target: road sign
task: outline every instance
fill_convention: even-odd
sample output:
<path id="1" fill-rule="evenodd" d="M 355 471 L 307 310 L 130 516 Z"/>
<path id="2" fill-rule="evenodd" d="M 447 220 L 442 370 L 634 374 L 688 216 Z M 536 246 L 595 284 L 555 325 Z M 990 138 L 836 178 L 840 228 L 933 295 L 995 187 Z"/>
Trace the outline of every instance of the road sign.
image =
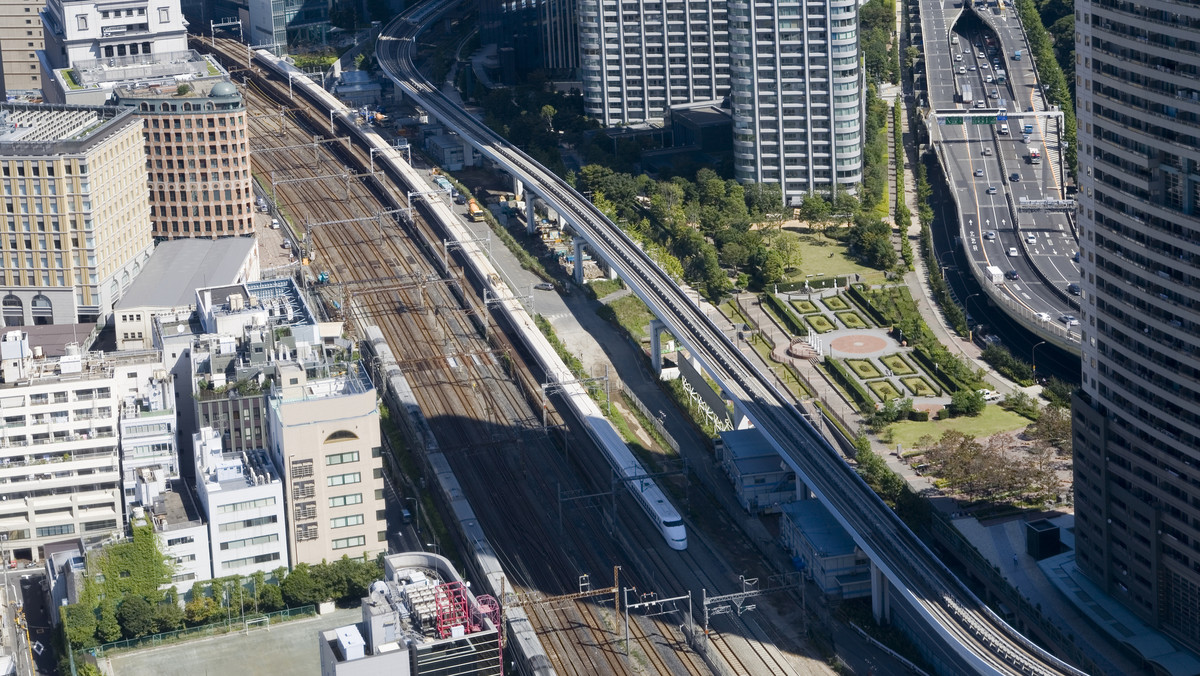
<path id="1" fill-rule="evenodd" d="M 994 116 L 977 116 L 971 118 L 972 124 L 981 125 L 985 125 L 995 124 L 998 119 Z"/>
<path id="2" fill-rule="evenodd" d="M 941 125 L 962 125 L 964 121 L 964 118 L 960 116 L 955 116 L 953 117 L 943 117 L 938 120 Z"/>
<path id="3" fill-rule="evenodd" d="M 1001 114 L 996 117 L 997 121 L 1007 121 L 1009 117 L 1005 114 Z"/>

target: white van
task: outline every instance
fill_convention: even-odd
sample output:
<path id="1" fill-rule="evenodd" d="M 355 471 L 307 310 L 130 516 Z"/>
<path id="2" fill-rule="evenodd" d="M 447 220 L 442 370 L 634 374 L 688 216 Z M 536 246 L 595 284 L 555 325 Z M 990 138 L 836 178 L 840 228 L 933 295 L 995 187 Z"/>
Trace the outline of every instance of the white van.
<path id="1" fill-rule="evenodd" d="M 271 228 L 274 229 L 279 229 L 280 227 L 280 223 L 278 219 L 276 218 L 272 218 L 271 223 Z"/>
<path id="2" fill-rule="evenodd" d="M 1002 135 L 1009 135 L 1009 128 L 1007 123 L 1001 123 L 999 129 L 999 133 Z"/>

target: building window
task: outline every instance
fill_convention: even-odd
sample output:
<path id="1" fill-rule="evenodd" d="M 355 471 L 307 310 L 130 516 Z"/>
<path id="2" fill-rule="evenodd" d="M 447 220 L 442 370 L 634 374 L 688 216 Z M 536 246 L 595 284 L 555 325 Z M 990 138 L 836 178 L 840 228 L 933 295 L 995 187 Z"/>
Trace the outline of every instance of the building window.
<path id="1" fill-rule="evenodd" d="M 87 19 L 87 15 L 77 15 L 77 30 L 87 30 L 88 26 Z"/>
<path id="2" fill-rule="evenodd" d="M 355 547 L 365 546 L 366 539 L 365 536 L 357 536 L 348 538 L 334 539 L 332 547 L 334 550 Z"/>
<path id="3" fill-rule="evenodd" d="M 356 451 L 352 451 L 338 454 L 326 455 L 326 461 L 327 465 L 334 465 L 357 462 L 359 459 L 359 453 Z"/>
<path id="4" fill-rule="evenodd" d="M 179 545 L 193 543 L 195 539 L 191 536 L 184 536 L 184 537 L 169 539 L 167 541 L 167 546 L 171 547 Z"/>
<path id="5" fill-rule="evenodd" d="M 159 19 L 160 23 L 169 23 L 169 8 L 159 8 Z"/>
<path id="6" fill-rule="evenodd" d="M 218 528 L 220 532 L 229 532 L 242 529 L 262 526 L 277 523 L 278 519 L 274 514 L 272 516 L 236 521 L 220 524 Z"/>
<path id="7" fill-rule="evenodd" d="M 361 493 L 330 497 L 329 500 L 329 506 L 332 508 L 360 504 L 364 501 Z"/>
<path id="8" fill-rule="evenodd" d="M 36 528 L 36 537 L 48 537 L 72 534 L 76 531 L 73 524 L 62 524 L 62 525 L 43 527 Z"/>
<path id="9" fill-rule="evenodd" d="M 238 549 L 251 546 L 263 545 L 279 541 L 279 537 L 276 533 L 266 535 L 220 543 L 220 550 Z"/>
<path id="10" fill-rule="evenodd" d="M 280 559 L 280 555 L 277 551 L 272 553 L 266 554 L 223 562 L 222 567 L 227 570 L 253 565 L 273 562 Z"/>
<path id="11" fill-rule="evenodd" d="M 357 472 L 329 476 L 327 479 L 327 486 L 337 486 L 358 483 L 361 481 L 361 473 Z"/>
<path id="12" fill-rule="evenodd" d="M 331 519 L 331 528 L 335 529 L 340 528 L 361 525 L 365 522 L 364 516 L 359 514 L 340 517 L 338 517 Z"/>
<path id="13" fill-rule="evenodd" d="M 325 444 L 341 441 L 352 440 L 356 440 L 359 438 L 355 433 L 345 430 L 339 430 L 329 435 L 324 442 Z"/>
<path id="14" fill-rule="evenodd" d="M 276 498 L 273 496 L 268 497 L 255 500 L 220 505 L 217 509 L 217 513 L 222 514 L 251 509 L 261 508 L 276 505 Z"/>

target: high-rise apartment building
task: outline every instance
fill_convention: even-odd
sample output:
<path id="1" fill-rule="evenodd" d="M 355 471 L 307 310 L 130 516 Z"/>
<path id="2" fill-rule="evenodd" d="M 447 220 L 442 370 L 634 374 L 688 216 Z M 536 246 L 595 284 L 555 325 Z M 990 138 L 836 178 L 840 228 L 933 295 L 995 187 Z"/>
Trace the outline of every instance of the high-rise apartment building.
<path id="1" fill-rule="evenodd" d="M 248 0 L 249 32 L 246 38 L 251 45 L 293 45 L 297 43 L 324 44 L 328 36 L 331 3 L 326 0 Z"/>
<path id="2" fill-rule="evenodd" d="M 863 77 L 859 62 L 856 0 L 830 0 L 819 3 L 746 0 L 728 2 L 728 22 L 735 175 L 740 182 L 780 183 L 787 204 L 798 204 L 807 193 L 847 190 L 862 180 Z"/>
<path id="3" fill-rule="evenodd" d="M 701 101 L 718 101 L 729 93 L 729 67 L 730 43 L 726 15 L 727 2 L 720 0 L 652 0 L 644 2 L 589 0 L 578 0 L 580 71 L 583 83 L 586 113 L 608 126 L 666 119 L 669 107 Z"/>
<path id="4" fill-rule="evenodd" d="M 0 104 L 0 224 L 3 228 L 0 241 L 0 312 L 6 326 L 96 321 L 106 315 L 149 258 L 152 249 L 142 124 L 132 111 L 118 108 L 28 104 Z"/>
<path id="5" fill-rule="evenodd" d="M 76 347 L 60 358 L 40 358 L 23 331 L 7 331 L 0 342 L 0 401 L 3 407 L 4 424 L 0 441 L 0 532 L 7 534 L 6 548 L 18 558 L 41 559 L 40 547 L 69 537 L 100 538 L 122 529 L 126 517 L 123 494 L 120 424 L 123 405 L 163 386 L 166 376 L 159 351 L 104 354 L 82 352 Z"/>
<path id="6" fill-rule="evenodd" d="M 146 167 L 149 175 L 152 233 L 155 238 L 205 237 L 212 238 L 253 234 L 254 198 L 249 157 L 248 122 L 243 98 L 235 85 L 222 77 L 173 81 L 167 85 L 136 83 L 116 88 L 114 92 L 117 104 L 134 108 L 145 122 Z"/>
<path id="7" fill-rule="evenodd" d="M 1082 389 L 1073 406 L 1077 563 L 1086 574 L 1142 618 L 1195 650 L 1200 650 L 1200 178 L 1200 68 L 1200 10 L 1196 6 L 1160 0 L 1132 4 L 1110 0 L 1081 0 L 1076 6 L 1080 248 L 1082 253 Z"/>
<path id="8" fill-rule="evenodd" d="M 315 563 L 348 555 L 352 558 L 371 557 L 388 549 L 384 510 L 380 419 L 376 391 L 361 363 L 328 361 L 289 363 L 277 360 L 267 401 L 272 449 L 285 474 L 292 563 Z"/>
<path id="9" fill-rule="evenodd" d="M 40 95 L 42 88 L 42 75 L 37 53 L 44 47 L 42 22 L 39 13 L 44 5 L 44 0 L 0 0 L 0 94 L 11 97 Z"/>
<path id="10" fill-rule="evenodd" d="M 492 44 L 496 46 L 501 81 L 514 83 L 519 76 L 540 69 L 551 75 L 574 73 L 579 60 L 577 0 L 544 0 L 540 2 L 509 2 L 505 0 L 484 0 L 479 3 L 479 21 L 481 42 L 485 45 Z"/>
<path id="11" fill-rule="evenodd" d="M 45 58 L 50 69 L 94 63 L 115 66 L 149 61 L 166 54 L 187 52 L 187 27 L 178 0 L 149 0 L 139 3 L 130 3 L 123 0 L 48 0 L 42 13 L 45 29 Z"/>

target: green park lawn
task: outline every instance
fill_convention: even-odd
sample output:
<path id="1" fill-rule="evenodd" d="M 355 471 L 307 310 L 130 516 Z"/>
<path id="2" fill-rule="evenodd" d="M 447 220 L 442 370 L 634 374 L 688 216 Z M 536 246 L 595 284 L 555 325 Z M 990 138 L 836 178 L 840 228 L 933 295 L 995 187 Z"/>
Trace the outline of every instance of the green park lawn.
<path id="1" fill-rule="evenodd" d="M 865 380 L 881 377 L 882 374 L 869 359 L 846 359 L 845 363 L 860 379 Z"/>
<path id="2" fill-rule="evenodd" d="M 1024 429 L 1029 423 L 1028 419 L 995 405 L 986 405 L 982 414 L 976 417 L 965 416 L 943 420 L 931 420 L 927 422 L 917 422 L 907 421 L 894 423 L 887 428 L 886 435 L 889 444 L 902 444 L 905 449 L 915 446 L 919 439 L 927 435 L 937 439 L 947 430 L 955 430 L 981 438 L 1004 432 L 1009 432 Z"/>
<path id="3" fill-rule="evenodd" d="M 805 316 L 805 320 L 813 329 L 819 333 L 826 333 L 834 330 L 834 325 L 823 315 L 817 314 Z"/>
<path id="4" fill-rule="evenodd" d="M 849 305 L 840 296 L 833 296 L 828 298 L 822 299 L 822 302 L 828 309 L 836 312 L 850 310 Z"/>
<path id="5" fill-rule="evenodd" d="M 897 390 L 888 380 L 882 380 L 868 383 L 867 384 L 875 395 L 885 402 L 892 400 L 901 398 L 901 394 Z"/>
<path id="6" fill-rule="evenodd" d="M 798 313 L 802 315 L 814 313 L 819 311 L 816 305 L 812 302 L 808 300 L 793 300 L 791 303 L 793 307 Z"/>
<path id="7" fill-rule="evenodd" d="M 886 282 L 886 275 L 883 271 L 861 265 L 848 254 L 846 246 L 823 235 L 816 234 L 803 227 L 790 227 L 788 230 L 799 234 L 800 247 L 799 252 L 800 263 L 796 269 L 787 273 L 785 281 L 805 281 L 807 275 L 825 278 L 853 276 L 857 273 L 864 284 L 880 284 Z"/>
<path id="8" fill-rule="evenodd" d="M 904 358 L 897 354 L 886 355 L 880 358 L 881 362 L 896 375 L 909 375 L 915 373 L 915 371 Z"/>
<path id="9" fill-rule="evenodd" d="M 639 342 L 648 338 L 647 328 L 654 316 L 640 299 L 633 295 L 628 295 L 615 300 L 606 306 L 612 310 L 618 323 L 628 331 Z"/>
<path id="10" fill-rule="evenodd" d="M 917 376 L 902 378 L 903 385 L 912 392 L 914 396 L 937 396 L 937 392 L 924 377 Z"/>
<path id="11" fill-rule="evenodd" d="M 847 329 L 860 329 L 867 328 L 867 325 L 861 317 L 855 312 L 841 312 L 836 315 Z"/>

